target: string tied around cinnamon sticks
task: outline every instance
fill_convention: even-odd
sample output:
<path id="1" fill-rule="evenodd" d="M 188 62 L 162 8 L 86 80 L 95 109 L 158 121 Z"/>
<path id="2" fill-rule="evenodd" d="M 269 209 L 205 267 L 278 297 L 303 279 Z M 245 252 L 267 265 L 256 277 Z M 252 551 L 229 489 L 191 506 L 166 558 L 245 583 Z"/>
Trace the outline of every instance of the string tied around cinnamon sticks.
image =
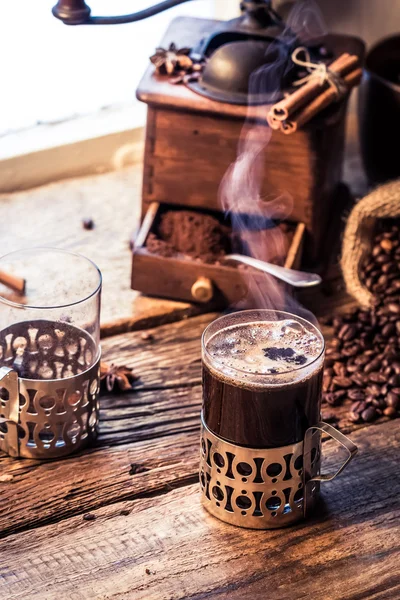
<path id="1" fill-rule="evenodd" d="M 309 74 L 293 82 L 293 86 L 301 86 L 311 81 L 316 80 L 318 81 L 320 86 L 322 86 L 326 83 L 334 89 L 336 94 L 336 99 L 339 100 L 344 96 L 347 90 L 342 78 L 338 73 L 332 70 L 323 62 L 312 62 L 309 51 L 306 47 L 300 46 L 294 50 L 291 56 L 292 61 L 297 65 L 305 68 Z M 300 58 L 300 54 L 304 54 L 305 60 Z"/>
<path id="2" fill-rule="evenodd" d="M 297 89 L 272 106 L 267 113 L 267 121 L 272 129 L 279 130 L 286 134 L 292 134 L 309 121 L 317 114 L 331 104 L 346 95 L 351 88 L 359 84 L 362 76 L 362 70 L 358 56 L 347 53 L 342 54 L 328 66 L 317 66 L 321 63 L 313 63 L 307 59 L 309 55 L 305 54 L 305 60 L 299 59 L 298 54 L 304 49 L 301 47 L 294 57 L 298 62 L 307 63 L 308 75 L 297 82 Z M 338 99 L 338 90 L 340 95 Z"/>

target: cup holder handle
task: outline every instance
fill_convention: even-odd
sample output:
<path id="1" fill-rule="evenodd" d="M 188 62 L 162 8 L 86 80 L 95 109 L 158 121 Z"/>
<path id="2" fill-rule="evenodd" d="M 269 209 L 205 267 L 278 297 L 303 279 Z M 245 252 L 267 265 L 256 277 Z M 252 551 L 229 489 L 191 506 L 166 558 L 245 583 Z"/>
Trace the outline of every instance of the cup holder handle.
<path id="1" fill-rule="evenodd" d="M 318 425 L 309 428 L 306 432 L 304 442 L 304 460 L 306 481 L 330 481 L 336 478 L 344 469 L 354 457 L 358 450 L 357 446 L 346 436 L 326 422 L 319 422 Z M 344 447 L 348 454 L 348 456 L 335 472 L 320 474 L 312 477 L 311 462 L 312 449 L 316 446 L 314 445 L 313 440 L 316 433 L 320 437 L 321 433 L 325 433 Z"/>
<path id="2" fill-rule="evenodd" d="M 303 456 L 304 474 L 304 487 L 305 491 L 304 500 L 304 515 L 306 516 L 315 503 L 318 497 L 320 483 L 333 480 L 339 475 L 354 457 L 358 450 L 356 445 L 347 437 L 339 431 L 330 425 L 324 422 L 319 422 L 318 424 L 309 428 L 306 432 L 304 440 Z M 336 471 L 325 473 L 319 473 L 319 468 L 320 460 L 316 458 L 317 454 L 321 451 L 321 436 L 323 432 L 329 436 L 344 447 L 347 452 L 347 457 L 338 468 Z"/>
<path id="3" fill-rule="evenodd" d="M 19 427 L 25 433 L 19 424 L 19 392 L 18 375 L 16 371 L 7 367 L 0 367 L 0 389 L 7 390 L 7 400 L 0 398 L 1 406 L 0 413 L 4 416 L 0 417 L 0 430 L 3 434 L 0 439 L 0 448 L 12 457 L 19 457 L 19 440 L 18 431 Z"/>

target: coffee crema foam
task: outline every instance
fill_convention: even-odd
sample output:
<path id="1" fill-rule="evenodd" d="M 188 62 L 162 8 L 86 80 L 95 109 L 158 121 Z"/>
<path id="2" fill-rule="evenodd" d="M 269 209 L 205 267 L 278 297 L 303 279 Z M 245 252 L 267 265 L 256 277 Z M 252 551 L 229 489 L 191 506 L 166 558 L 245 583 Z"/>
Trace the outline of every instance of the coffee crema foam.
<path id="1" fill-rule="evenodd" d="M 293 383 L 306 378 L 322 366 L 322 361 L 316 361 L 323 351 L 324 345 L 322 336 L 317 334 L 317 330 L 306 329 L 300 322 L 290 319 L 278 321 L 260 321 L 243 323 L 226 327 L 212 335 L 206 344 L 208 359 L 204 357 L 208 367 L 217 372 L 220 378 L 233 380 L 236 385 L 240 384 L 283 385 Z"/>

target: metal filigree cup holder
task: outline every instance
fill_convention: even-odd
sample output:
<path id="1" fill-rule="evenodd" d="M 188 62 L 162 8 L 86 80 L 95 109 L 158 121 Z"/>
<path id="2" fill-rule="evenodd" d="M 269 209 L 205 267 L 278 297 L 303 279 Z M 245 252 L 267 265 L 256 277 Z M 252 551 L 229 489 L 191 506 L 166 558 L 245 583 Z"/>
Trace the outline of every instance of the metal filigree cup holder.
<path id="1" fill-rule="evenodd" d="M 202 419 L 200 457 L 200 481 L 203 506 L 214 516 L 228 523 L 246 528 L 261 529 L 279 528 L 296 522 L 308 516 L 318 500 L 320 488 L 320 482 L 334 479 L 344 468 L 357 452 L 357 448 L 348 438 L 326 423 L 321 422 L 307 430 L 304 440 L 295 444 L 273 449 L 250 448 L 236 445 L 224 440 L 212 433 L 207 427 Z M 344 447 L 348 453 L 348 458 L 335 473 L 321 474 L 321 435 L 323 431 Z"/>
<path id="2" fill-rule="evenodd" d="M 0 331 L 0 449 L 15 457 L 47 459 L 65 456 L 94 440 L 97 434 L 99 414 L 98 396 L 100 385 L 100 353 L 92 337 L 88 332 L 67 323 L 37 320 L 15 324 Z"/>

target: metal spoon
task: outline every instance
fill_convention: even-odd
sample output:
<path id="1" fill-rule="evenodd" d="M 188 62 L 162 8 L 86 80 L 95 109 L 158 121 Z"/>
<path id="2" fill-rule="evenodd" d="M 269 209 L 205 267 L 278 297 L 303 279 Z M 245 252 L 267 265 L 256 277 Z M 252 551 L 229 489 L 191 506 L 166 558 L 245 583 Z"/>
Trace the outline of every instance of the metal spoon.
<path id="1" fill-rule="evenodd" d="M 283 267 L 240 254 L 231 254 L 224 256 L 225 260 L 233 260 L 247 265 L 269 274 L 295 287 L 299 287 L 303 288 L 315 286 L 320 284 L 322 280 L 318 274 L 305 272 Z"/>

